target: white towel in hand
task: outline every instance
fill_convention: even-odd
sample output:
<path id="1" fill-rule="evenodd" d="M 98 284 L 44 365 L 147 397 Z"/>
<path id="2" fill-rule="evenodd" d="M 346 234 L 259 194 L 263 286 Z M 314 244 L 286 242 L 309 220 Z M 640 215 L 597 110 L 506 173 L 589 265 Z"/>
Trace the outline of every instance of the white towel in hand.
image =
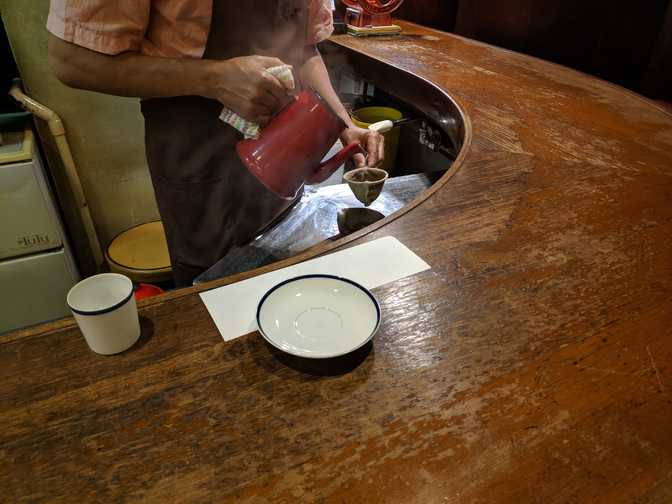
<path id="1" fill-rule="evenodd" d="M 258 138 L 260 129 L 257 123 L 247 120 L 227 108 L 223 108 L 219 118 L 239 131 L 243 134 L 245 138 Z M 265 71 L 274 76 L 286 87 L 288 91 L 292 91 L 296 88 L 292 72 L 292 67 L 289 65 L 279 65 L 281 66 L 271 67 L 265 70 Z"/>

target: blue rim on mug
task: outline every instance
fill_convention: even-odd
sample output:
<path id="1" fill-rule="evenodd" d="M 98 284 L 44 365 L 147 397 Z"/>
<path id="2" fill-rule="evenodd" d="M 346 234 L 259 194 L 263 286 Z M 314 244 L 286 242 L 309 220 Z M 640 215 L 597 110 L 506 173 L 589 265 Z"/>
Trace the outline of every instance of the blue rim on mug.
<path id="1" fill-rule="evenodd" d="M 66 302 L 71 311 L 79 315 L 90 316 L 100 315 L 111 312 L 119 308 L 129 301 L 134 293 L 133 283 L 127 276 L 116 273 L 104 273 L 95 275 L 85 278 L 73 286 L 69 291 L 66 297 Z M 83 310 L 73 307 L 70 301 L 70 297 L 73 291 L 85 283 L 92 282 L 96 279 L 105 276 L 112 276 L 125 279 L 129 283 L 130 291 L 124 298 L 117 302 L 112 306 L 97 310 Z"/>

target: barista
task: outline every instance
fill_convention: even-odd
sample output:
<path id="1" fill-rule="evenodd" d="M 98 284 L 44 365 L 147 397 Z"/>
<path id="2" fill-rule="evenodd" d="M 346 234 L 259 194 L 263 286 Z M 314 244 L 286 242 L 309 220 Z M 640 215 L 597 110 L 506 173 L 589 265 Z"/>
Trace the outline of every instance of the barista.
<path id="1" fill-rule="evenodd" d="M 288 203 L 269 192 L 241 165 L 234 148 L 241 134 L 218 119 L 223 105 L 249 120 L 265 125 L 288 100 L 285 86 L 264 69 L 289 63 L 301 85 L 315 88 L 348 126 L 342 135 L 343 143 L 360 142 L 368 153 L 354 158 L 359 166 L 379 164 L 383 157 L 383 138 L 377 133 L 355 127 L 333 89 L 316 44 L 329 36 L 332 30 L 331 0 L 257 0 L 253 1 L 149 0 L 52 0 L 47 26 L 50 33 L 49 54 L 54 73 L 68 86 L 121 96 L 142 97 L 141 108 L 145 121 L 145 139 L 148 164 L 169 247 L 176 286 L 190 285 L 195 277 L 222 257 L 231 246 L 247 243 L 258 231 L 287 209 Z"/>

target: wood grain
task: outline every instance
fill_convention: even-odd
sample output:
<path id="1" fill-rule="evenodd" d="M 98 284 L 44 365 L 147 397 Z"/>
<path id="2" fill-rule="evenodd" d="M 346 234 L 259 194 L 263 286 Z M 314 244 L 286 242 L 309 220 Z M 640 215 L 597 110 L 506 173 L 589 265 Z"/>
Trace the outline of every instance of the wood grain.
<path id="1" fill-rule="evenodd" d="M 385 318 L 370 353 L 352 371 L 320 377 L 277 360 L 256 333 L 224 344 L 193 288 L 142 303 L 143 342 L 118 357 L 92 355 L 70 320 L 9 335 L 0 341 L 0 485 L 3 501 L 58 502 L 391 502 L 395 503 L 534 502 L 671 502 L 672 490 L 672 117 L 646 100 L 617 87 L 555 65 L 406 23 L 406 38 L 366 40 L 335 36 L 334 43 L 418 75 L 447 91 L 472 119 L 473 139 L 452 178 L 412 210 L 350 244 L 393 234 L 431 264 L 433 269 L 376 290 Z M 329 250 L 321 246 L 302 258 Z"/>

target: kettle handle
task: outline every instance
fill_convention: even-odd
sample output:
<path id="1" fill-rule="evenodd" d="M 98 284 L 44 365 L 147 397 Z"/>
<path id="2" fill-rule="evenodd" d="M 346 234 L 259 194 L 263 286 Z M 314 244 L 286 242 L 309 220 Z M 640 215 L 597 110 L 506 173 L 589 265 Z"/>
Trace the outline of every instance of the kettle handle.
<path id="1" fill-rule="evenodd" d="M 314 184 L 322 182 L 330 176 L 344 163 L 350 159 L 355 155 L 360 153 L 366 155 L 366 151 L 361 146 L 359 142 L 353 142 L 344 147 L 337 153 L 329 159 L 322 162 L 313 173 L 306 178 L 306 182 L 309 184 Z"/>

